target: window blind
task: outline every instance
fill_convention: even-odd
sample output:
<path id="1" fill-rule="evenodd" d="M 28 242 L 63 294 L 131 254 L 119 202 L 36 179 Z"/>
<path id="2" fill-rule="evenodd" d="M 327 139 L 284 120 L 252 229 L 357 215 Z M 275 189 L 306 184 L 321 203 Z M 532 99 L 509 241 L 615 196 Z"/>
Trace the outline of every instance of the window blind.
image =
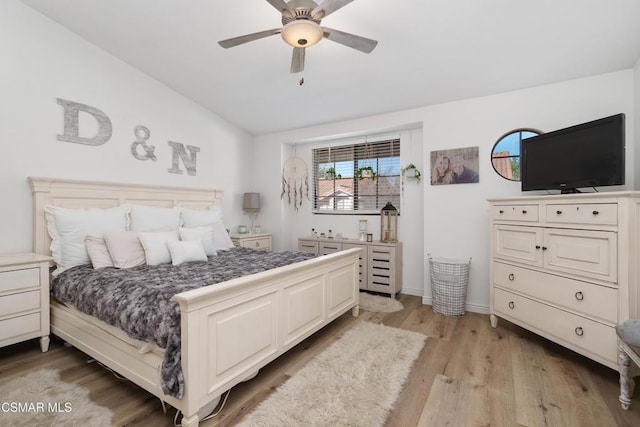
<path id="1" fill-rule="evenodd" d="M 373 213 L 379 213 L 380 209 L 389 202 L 399 207 L 401 182 L 400 171 L 400 139 L 394 139 L 367 143 L 314 149 L 312 153 L 314 194 L 313 209 L 315 213 L 356 213 L 360 214 Z M 369 169 L 374 173 L 374 177 L 357 178 L 358 173 Z"/>

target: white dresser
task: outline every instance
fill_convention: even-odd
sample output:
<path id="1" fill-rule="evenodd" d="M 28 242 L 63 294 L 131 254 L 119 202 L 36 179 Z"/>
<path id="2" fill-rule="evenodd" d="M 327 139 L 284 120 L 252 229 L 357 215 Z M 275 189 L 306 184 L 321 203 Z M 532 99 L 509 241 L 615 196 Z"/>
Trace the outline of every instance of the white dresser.
<path id="1" fill-rule="evenodd" d="M 638 285 L 640 221 L 640 192 L 608 192 L 490 199 L 491 244 L 490 269 L 490 306 L 492 327 L 497 327 L 497 317 L 501 317 L 612 368 L 617 370 L 617 340 L 614 326 L 630 317 L 637 317 L 639 304 Z"/>
<path id="2" fill-rule="evenodd" d="M 324 255 L 353 248 L 361 248 L 359 259 L 359 273 L 360 289 L 389 294 L 393 298 L 402 290 L 402 242 L 386 243 L 378 241 L 369 242 L 352 239 L 316 238 L 298 238 L 298 250 L 313 253 L 317 255 Z"/>
<path id="3" fill-rule="evenodd" d="M 49 265 L 50 257 L 34 254 L 22 254 L 18 255 L 0 255 L 0 347 L 39 337 L 41 349 L 44 353 L 48 350 L 50 329 L 49 308 Z"/>

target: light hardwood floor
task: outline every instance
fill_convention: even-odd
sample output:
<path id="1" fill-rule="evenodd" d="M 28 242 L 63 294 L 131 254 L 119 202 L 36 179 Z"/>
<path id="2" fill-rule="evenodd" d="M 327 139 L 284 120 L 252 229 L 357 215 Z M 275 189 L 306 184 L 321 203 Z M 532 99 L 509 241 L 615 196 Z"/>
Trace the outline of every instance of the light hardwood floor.
<path id="1" fill-rule="evenodd" d="M 635 392 L 631 411 L 622 411 L 618 401 L 618 376 L 616 372 L 503 320 L 499 324 L 497 329 L 491 329 L 487 315 L 468 313 L 462 317 L 446 317 L 434 313 L 430 306 L 421 305 L 421 298 L 400 294 L 399 299 L 405 306 L 404 311 L 393 313 L 374 313 L 362 312 L 356 320 L 349 312 L 262 370 L 256 378 L 233 388 L 225 407 L 219 416 L 202 424 L 207 427 L 233 425 L 308 361 L 338 338 L 357 321 L 369 321 L 424 333 L 429 338 L 387 423 L 387 427 L 430 426 L 640 426 L 640 392 Z M 54 339 L 48 353 L 41 354 L 36 340 L 0 349 L 0 383 L 43 367 L 59 369 L 64 381 L 83 385 L 88 388 L 94 401 L 112 409 L 116 426 L 172 426 L 175 410 L 171 409 L 164 415 L 159 400 L 132 384 L 118 379 L 95 363 L 87 363 L 86 356 Z"/>

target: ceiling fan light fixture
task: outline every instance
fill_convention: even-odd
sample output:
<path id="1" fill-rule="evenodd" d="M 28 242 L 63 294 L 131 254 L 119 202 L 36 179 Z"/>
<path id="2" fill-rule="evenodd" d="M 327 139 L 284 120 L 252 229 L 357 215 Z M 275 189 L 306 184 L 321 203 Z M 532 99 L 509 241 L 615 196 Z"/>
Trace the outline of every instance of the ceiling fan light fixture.
<path id="1" fill-rule="evenodd" d="M 323 36 L 323 30 L 317 23 L 311 20 L 302 20 L 298 19 L 290 22 L 285 25 L 282 30 L 281 35 L 286 43 L 294 47 L 309 47 L 319 42 Z"/>

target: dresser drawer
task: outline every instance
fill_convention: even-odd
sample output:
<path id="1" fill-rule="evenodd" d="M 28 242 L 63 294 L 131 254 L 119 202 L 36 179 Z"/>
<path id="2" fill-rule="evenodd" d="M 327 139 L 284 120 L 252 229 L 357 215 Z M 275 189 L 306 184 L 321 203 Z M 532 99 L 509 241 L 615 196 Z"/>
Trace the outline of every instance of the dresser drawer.
<path id="1" fill-rule="evenodd" d="M 0 321 L 0 342 L 7 339 L 27 334 L 36 333 L 40 332 L 41 328 L 40 317 L 40 312 L 27 315 L 15 317 Z"/>
<path id="2" fill-rule="evenodd" d="M 304 241 L 300 240 L 298 244 L 298 251 L 300 251 L 314 254 L 318 255 L 318 249 L 319 245 L 318 242 L 310 241 Z"/>
<path id="3" fill-rule="evenodd" d="M 499 221 L 501 220 L 508 221 L 539 222 L 539 205 L 492 205 L 490 214 L 492 220 Z"/>
<path id="4" fill-rule="evenodd" d="M 39 289 L 34 291 L 25 292 L 1 296 L 0 299 L 0 317 L 5 317 L 25 311 L 39 309 L 40 307 L 40 293 Z"/>
<path id="5" fill-rule="evenodd" d="M 565 224 L 569 223 L 580 224 L 606 225 L 617 225 L 618 221 L 618 205 L 613 202 L 608 204 L 548 204 L 546 207 L 546 222 L 550 223 Z"/>
<path id="6" fill-rule="evenodd" d="M 40 285 L 40 268 L 28 268 L 27 269 L 23 269 L 0 272 L 0 292 L 23 289 L 37 287 Z"/>
<path id="7" fill-rule="evenodd" d="M 319 247 L 319 254 L 322 255 L 326 255 L 328 254 L 337 252 L 342 250 L 342 243 L 338 242 L 331 242 L 333 243 L 325 242 L 320 242 Z"/>
<path id="8" fill-rule="evenodd" d="M 559 342 L 568 344 L 585 352 L 593 354 L 615 365 L 617 358 L 617 340 L 614 328 L 518 295 L 496 288 L 494 307 L 495 312 L 518 324 Z"/>
<path id="9" fill-rule="evenodd" d="M 360 289 L 367 289 L 367 277 L 366 277 L 368 270 L 367 265 L 368 263 L 367 254 L 368 246 L 363 244 L 347 243 L 342 243 L 343 250 L 355 248 L 361 249 L 359 256 L 359 283 Z"/>
<path id="10" fill-rule="evenodd" d="M 373 261 L 380 261 L 389 262 L 394 256 L 393 252 L 393 248 L 386 247 L 382 246 L 369 246 L 369 258 Z"/>
<path id="11" fill-rule="evenodd" d="M 617 289 L 597 285 L 590 283 L 558 276 L 498 262 L 494 262 L 493 277 L 494 285 L 523 294 L 582 314 L 614 325 L 617 321 Z"/>

